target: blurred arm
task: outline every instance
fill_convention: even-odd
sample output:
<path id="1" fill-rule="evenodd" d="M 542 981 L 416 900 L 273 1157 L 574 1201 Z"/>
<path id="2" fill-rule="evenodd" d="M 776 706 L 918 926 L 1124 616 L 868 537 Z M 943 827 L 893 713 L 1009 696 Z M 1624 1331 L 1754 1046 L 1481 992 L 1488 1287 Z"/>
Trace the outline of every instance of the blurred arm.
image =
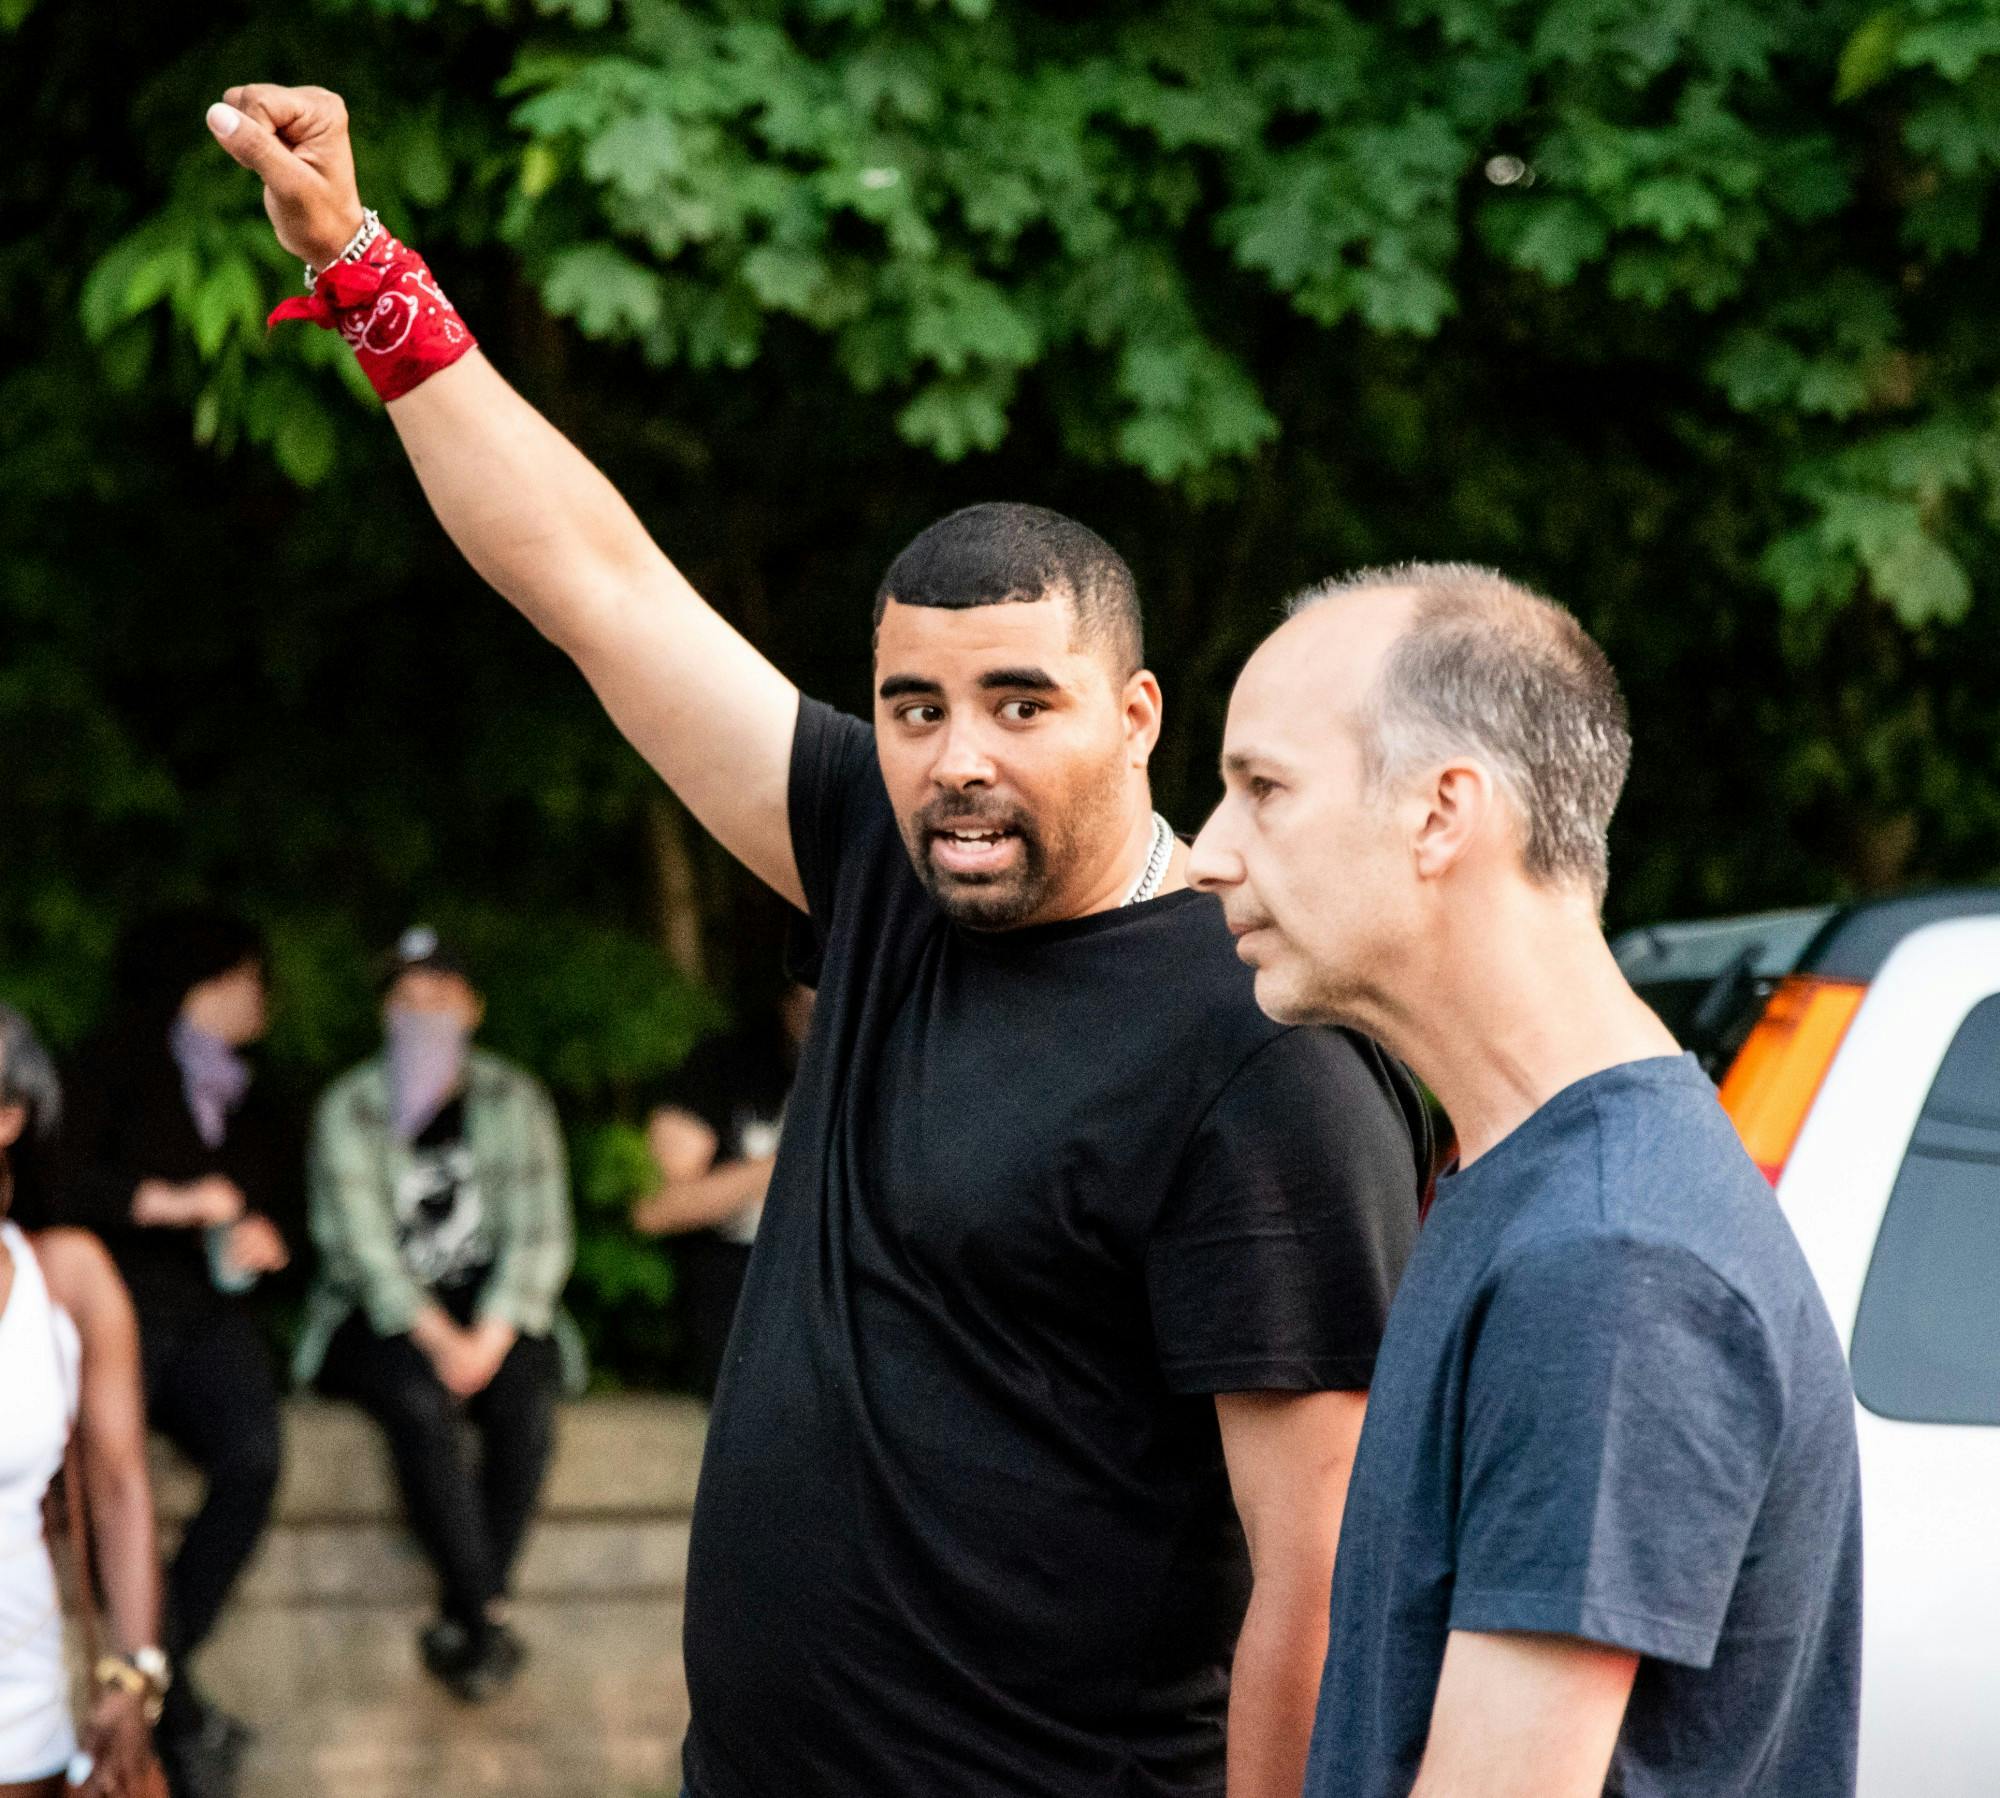
<path id="1" fill-rule="evenodd" d="M 1227 1736 L 1228 1798 L 1296 1798 L 1301 1790 L 1328 1640 L 1331 1582 L 1348 1479 L 1367 1404 L 1365 1391 L 1222 1394 L 1215 1399 L 1232 1492 L 1245 1532 L 1253 1573 L 1252 1593 L 1233 1660 Z"/>
<path id="2" fill-rule="evenodd" d="M 774 1153 L 729 1163 L 693 1179 L 665 1180 L 657 1191 L 634 1206 L 633 1227 L 646 1234 L 676 1234 L 717 1226 L 749 1204 L 762 1201 L 767 1193 L 776 1158 Z"/>
<path id="3" fill-rule="evenodd" d="M 148 1467 L 137 1324 L 129 1298 L 110 1258 L 93 1236 L 75 1229 L 45 1232 L 35 1243 L 54 1300 L 75 1322 L 82 1348 L 78 1428 L 87 1503 L 112 1646 L 123 1653 L 160 1642 L 160 1590 Z"/>
<path id="4" fill-rule="evenodd" d="M 181 1185 L 157 1179 L 142 1180 L 133 1191 L 130 1213 L 132 1223 L 145 1227 L 194 1228 L 236 1223 L 246 1215 L 242 1192 L 224 1175 L 210 1175 Z"/>

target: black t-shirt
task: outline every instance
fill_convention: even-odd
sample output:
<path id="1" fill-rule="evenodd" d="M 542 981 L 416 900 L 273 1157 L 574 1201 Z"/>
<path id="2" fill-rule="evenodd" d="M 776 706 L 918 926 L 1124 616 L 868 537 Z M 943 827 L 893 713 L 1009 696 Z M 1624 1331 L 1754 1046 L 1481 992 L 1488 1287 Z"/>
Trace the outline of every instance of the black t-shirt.
<path id="1" fill-rule="evenodd" d="M 718 1037 L 703 1043 L 676 1076 L 665 1101 L 701 1118 L 716 1134 L 716 1167 L 773 1154 L 780 1137 L 795 1061 L 775 1020 L 766 1026 Z M 761 1214 L 761 1203 L 753 1203 L 699 1235 L 717 1238 L 739 1251 L 748 1248 Z"/>
<path id="2" fill-rule="evenodd" d="M 152 1017 L 119 1025 L 87 1046 L 64 1079 L 65 1105 L 55 1164 L 42 1215 L 49 1222 L 80 1226 L 98 1234 L 111 1252 L 146 1327 L 202 1323 L 220 1311 L 267 1300 L 275 1282 L 267 1277 L 249 1294 L 223 1294 L 213 1282 L 203 1230 L 135 1224 L 130 1216 L 136 1187 L 147 1178 L 181 1184 L 218 1174 L 235 1182 L 252 1208 L 271 1220 L 292 1244 L 295 1262 L 301 1258 L 304 1158 L 297 1118 L 289 1106 L 278 1102 L 261 1071 L 230 1114 L 220 1146 L 205 1144 L 189 1106 L 183 1076 L 168 1046 L 168 1020 Z"/>
<path id="3" fill-rule="evenodd" d="M 793 750 L 790 797 L 794 849 L 820 947 L 817 1002 L 704 1456 L 688 1576 L 686 1652 L 693 1716 L 683 1763 L 694 1798 L 1220 1794 L 1228 1667 L 1249 1587 L 1212 1394 L 1364 1387 L 1415 1223 L 1426 1136 L 1415 1091 L 1380 1050 L 1346 1034 L 1280 1028 L 1261 1016 L 1214 901 L 1192 891 L 1055 925 L 985 935 L 955 927 L 932 904 L 907 861 L 865 726 L 805 701 Z"/>
<path id="4" fill-rule="evenodd" d="M 792 1059 L 786 1052 L 781 1030 L 774 1026 L 737 1032 L 705 1040 L 675 1075 L 663 1101 L 678 1106 L 707 1123 L 717 1136 L 717 1165 L 770 1153 L 786 1104 L 793 1075 Z"/>
<path id="5" fill-rule="evenodd" d="M 481 1286 L 494 1261 L 495 1251 L 476 1165 L 465 1135 L 465 1103 L 462 1095 L 451 1098 L 412 1140 L 393 1195 L 398 1246 L 406 1268 L 418 1282 L 437 1293 L 461 1292 Z"/>

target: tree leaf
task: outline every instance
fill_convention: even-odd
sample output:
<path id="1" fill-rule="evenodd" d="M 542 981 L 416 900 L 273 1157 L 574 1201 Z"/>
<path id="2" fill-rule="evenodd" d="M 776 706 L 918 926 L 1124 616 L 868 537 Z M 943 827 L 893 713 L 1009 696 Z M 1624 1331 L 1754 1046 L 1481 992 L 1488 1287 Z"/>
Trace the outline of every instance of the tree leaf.
<path id="1" fill-rule="evenodd" d="M 1907 532 L 1867 559 L 1872 580 L 1905 624 L 1914 627 L 1932 623 L 1956 623 L 1969 612 L 1973 598 L 1971 580 L 1961 561 L 1925 532 Z"/>
<path id="2" fill-rule="evenodd" d="M 602 337 L 643 333 L 660 323 L 664 309 L 664 291 L 660 276 L 606 243 L 588 243 L 565 250 L 553 259 L 540 285 L 545 303 L 559 316 L 573 317 L 587 336 Z"/>
<path id="3" fill-rule="evenodd" d="M 1883 81 L 1895 69 L 1907 22 L 1903 8 L 1891 6 L 1880 9 L 1868 17 L 1850 36 L 1840 54 L 1833 94 L 1836 103 L 1849 103 Z"/>
<path id="4" fill-rule="evenodd" d="M 316 486 L 328 476 L 334 466 L 335 450 L 331 422 L 323 409 L 312 403 L 303 403 L 286 412 L 271 440 L 274 458 L 289 477 L 303 488 Z"/>
<path id="5" fill-rule="evenodd" d="M 957 461 L 976 449 L 992 449 L 1004 438 L 1007 424 L 1006 409 L 1013 387 L 1004 376 L 990 374 L 971 378 L 947 378 L 928 383 L 897 413 L 897 428 L 907 441 L 926 447 L 945 461 Z"/>

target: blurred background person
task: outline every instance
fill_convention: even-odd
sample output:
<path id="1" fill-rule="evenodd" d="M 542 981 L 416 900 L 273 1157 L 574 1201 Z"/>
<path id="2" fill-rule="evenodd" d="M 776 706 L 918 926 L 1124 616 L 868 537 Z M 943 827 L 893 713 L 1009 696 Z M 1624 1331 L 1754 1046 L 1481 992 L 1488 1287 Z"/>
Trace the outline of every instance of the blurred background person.
<path id="1" fill-rule="evenodd" d="M 49 1057 L 20 1013 L 0 1005 L 0 1394 L 0 1704 L 0 1798 L 56 1798 L 80 1746 L 71 1715 L 58 1584 L 44 1533 L 44 1497 L 62 1473 L 68 1443 L 77 1440 L 98 1576 L 108 1612 L 110 1654 L 93 1672 L 93 1699 L 80 1744 L 94 1772 L 83 1791 L 120 1798 L 152 1758 L 149 1718 L 167 1687 L 168 1663 L 159 1643 L 159 1593 L 136 1325 L 128 1296 L 101 1244 L 84 1232 L 58 1228 L 30 1235 L 10 1215 L 16 1160 L 52 1137 L 60 1114 L 60 1087 Z"/>
<path id="2" fill-rule="evenodd" d="M 31 1236 L 55 1222 L 55 1189 L 62 1118 L 60 1081 L 54 1063 L 25 1017 L 10 1007 L 0 1006 L 0 1055 L 11 1045 L 14 1052 L 7 1096 L 0 1105 L 20 1108 L 20 1118 L 5 1149 L 4 1194 L 8 1219 Z"/>
<path id="3" fill-rule="evenodd" d="M 712 1398 L 723 1364 L 726 1345 L 774 1164 L 785 1105 L 812 1016 L 814 993 L 808 986 L 790 982 L 763 1025 L 702 1044 L 675 1085 L 674 1102 L 655 1109 L 648 1123 L 648 1141 L 663 1178 L 658 1189 L 635 1204 L 632 1223 L 644 1234 L 686 1234 L 676 1253 L 677 1289 L 695 1360 L 695 1375 L 702 1395 Z"/>
<path id="4" fill-rule="evenodd" d="M 462 962 L 425 926 L 406 931 L 384 964 L 384 1051 L 334 1082 L 320 1102 L 313 1127 L 309 1171 L 310 1223 L 321 1261 L 295 1372 L 360 1405 L 385 1429 L 411 1524 L 440 1576 L 440 1614 L 419 1639 L 424 1666 L 460 1697 L 476 1703 L 498 1694 L 518 1673 L 525 1650 L 503 1614 L 503 1601 L 549 1459 L 568 1343 L 557 1304 L 574 1259 L 566 1154 L 553 1104 L 535 1076 L 472 1045 L 485 1004 Z M 481 1439 L 477 1468 L 468 1455 L 462 1423 L 469 1416 Z"/>
<path id="5" fill-rule="evenodd" d="M 166 1582 L 165 1644 L 178 1669 L 159 1727 L 161 1757 L 178 1792 L 197 1798 L 232 1791 L 249 1729 L 200 1695 L 187 1672 L 269 1521 L 282 1464 L 278 1391 L 271 1357 L 249 1302 L 257 1281 L 288 1266 L 299 1206 L 298 1139 L 257 1075 L 248 1052 L 266 1034 L 266 947 L 256 926 L 226 913 L 190 910 L 156 916 L 131 930 L 120 950 L 112 1023 L 78 1058 L 70 1081 L 56 1197 L 59 1220 L 93 1230 L 108 1247 L 130 1290 L 139 1325 L 147 1414 L 205 1476 L 205 1499 L 180 1540 Z"/>

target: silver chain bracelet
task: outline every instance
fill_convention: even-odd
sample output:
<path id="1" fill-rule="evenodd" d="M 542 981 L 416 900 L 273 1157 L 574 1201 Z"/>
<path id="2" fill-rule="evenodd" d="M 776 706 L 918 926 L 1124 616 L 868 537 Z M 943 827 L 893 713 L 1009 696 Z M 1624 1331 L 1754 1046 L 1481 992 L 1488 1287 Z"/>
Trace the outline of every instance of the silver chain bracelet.
<path id="1" fill-rule="evenodd" d="M 357 262 L 380 235 L 383 229 L 379 216 L 373 209 L 365 208 L 363 222 L 343 250 L 325 266 L 317 269 L 310 263 L 304 263 L 304 285 L 308 292 L 313 290 L 325 267 L 331 267 L 334 262 Z"/>

